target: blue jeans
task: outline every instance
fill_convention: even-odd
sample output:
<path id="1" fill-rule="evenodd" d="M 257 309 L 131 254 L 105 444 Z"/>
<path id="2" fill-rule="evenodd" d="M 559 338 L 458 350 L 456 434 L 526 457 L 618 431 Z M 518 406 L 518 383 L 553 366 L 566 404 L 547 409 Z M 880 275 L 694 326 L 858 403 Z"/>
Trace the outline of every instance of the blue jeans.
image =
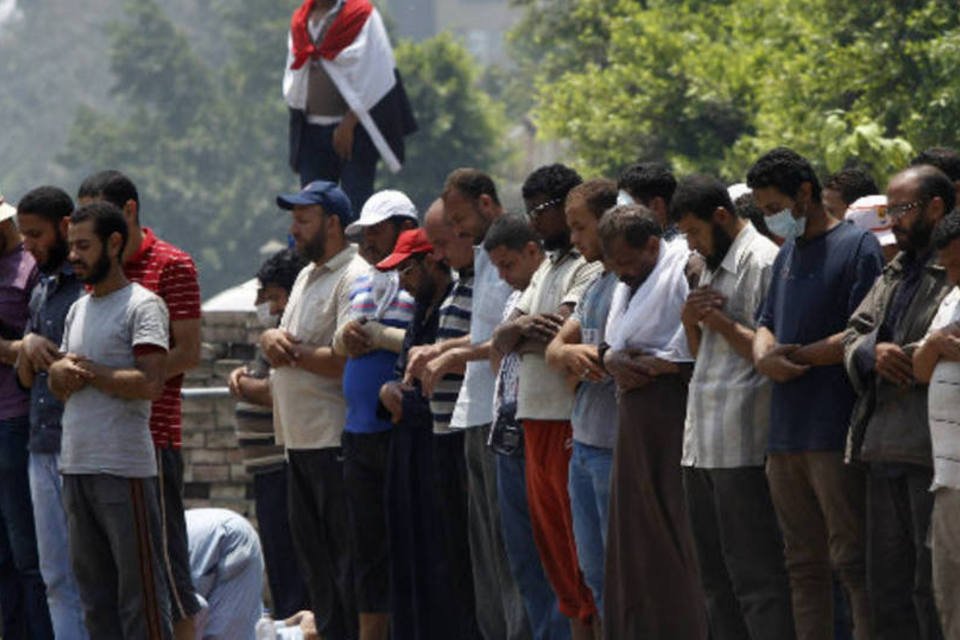
<path id="1" fill-rule="evenodd" d="M 498 501 L 500 509 L 503 538 L 511 571 L 521 594 L 533 635 L 536 640 L 564 640 L 570 637 L 569 621 L 560 613 L 555 594 L 545 576 L 533 536 L 527 503 L 525 465 L 524 457 L 496 456 Z"/>
<path id="2" fill-rule="evenodd" d="M 62 477 L 58 470 L 59 454 L 29 453 L 29 473 L 32 501 L 35 506 L 34 513 L 40 570 L 47 589 L 47 600 L 55 634 L 57 640 L 87 640 L 89 636 L 83 621 L 83 609 L 69 554 L 66 514 L 62 503 Z"/>
<path id="3" fill-rule="evenodd" d="M 610 479 L 613 455 L 612 449 L 596 447 L 574 441 L 569 470 L 569 490 L 574 533 L 579 563 L 586 583 L 591 589 L 598 611 L 603 612 L 604 552 L 607 534 L 610 490 Z"/>
<path id="4" fill-rule="evenodd" d="M 5 640 L 18 640 L 24 638 L 34 640 L 53 639 L 53 634 L 43 581 L 40 574 L 28 472 L 28 456 L 29 420 L 25 417 L 0 421 L 0 599 L 3 611 L 3 628 L 2 635 Z"/>

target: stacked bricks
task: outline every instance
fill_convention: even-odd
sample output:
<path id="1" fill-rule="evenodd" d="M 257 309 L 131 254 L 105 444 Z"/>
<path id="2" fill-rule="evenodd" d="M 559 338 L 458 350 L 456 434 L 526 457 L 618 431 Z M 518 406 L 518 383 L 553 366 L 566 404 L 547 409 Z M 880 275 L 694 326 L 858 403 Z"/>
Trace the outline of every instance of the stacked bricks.
<path id="1" fill-rule="evenodd" d="M 205 311 L 202 320 L 202 362 L 185 376 L 184 389 L 190 389 L 183 400 L 183 421 L 184 495 L 186 508 L 214 507 L 231 509 L 253 520 L 252 479 L 244 470 L 235 432 L 235 399 L 222 391 L 230 371 L 252 359 L 257 338 L 262 330 L 254 313 L 231 311 Z"/>

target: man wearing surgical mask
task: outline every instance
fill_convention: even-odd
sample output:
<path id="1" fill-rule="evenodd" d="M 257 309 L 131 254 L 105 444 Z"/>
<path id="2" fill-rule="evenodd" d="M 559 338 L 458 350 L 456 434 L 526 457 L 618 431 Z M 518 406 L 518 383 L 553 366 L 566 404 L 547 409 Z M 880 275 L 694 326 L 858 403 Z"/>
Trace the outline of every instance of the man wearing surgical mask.
<path id="1" fill-rule="evenodd" d="M 823 208 L 820 184 L 809 162 L 790 149 L 777 148 L 761 157 L 748 172 L 747 182 L 771 232 L 786 239 L 773 264 L 771 284 L 758 315 L 752 354 L 757 371 L 773 380 L 766 473 L 785 544 L 797 638 L 833 637 L 831 569 L 836 570 L 850 597 L 856 640 L 869 638 L 869 607 L 865 585 L 864 516 L 864 478 L 861 472 L 844 464 L 844 450 L 855 394 L 843 366 L 843 332 L 850 317 L 882 271 L 882 253 L 874 234 L 831 217 Z"/>
<path id="2" fill-rule="evenodd" d="M 238 400 L 236 407 L 236 436 L 244 456 L 244 466 L 254 480 L 254 499 L 268 581 L 273 602 L 274 616 L 284 618 L 308 607 L 307 593 L 294 555 L 287 514 L 286 464 L 282 446 L 275 444 L 272 410 L 272 398 L 268 379 L 269 366 L 258 349 L 255 359 L 245 366 L 233 370 L 228 377 L 230 391 Z M 258 270 L 257 318 L 262 328 L 276 328 L 285 307 L 293 282 L 307 261 L 292 249 L 284 249 L 269 257 Z"/>

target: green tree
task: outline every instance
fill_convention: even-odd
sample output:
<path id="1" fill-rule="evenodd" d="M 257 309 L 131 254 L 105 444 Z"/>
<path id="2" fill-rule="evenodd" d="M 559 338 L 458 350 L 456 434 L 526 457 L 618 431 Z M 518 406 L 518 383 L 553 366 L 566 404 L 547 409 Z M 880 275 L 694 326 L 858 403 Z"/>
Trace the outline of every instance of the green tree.
<path id="1" fill-rule="evenodd" d="M 505 121 L 503 107 L 478 87 L 479 69 L 467 51 L 447 33 L 419 43 L 403 41 L 396 46 L 397 64 L 403 75 L 404 84 L 416 114 L 420 130 L 407 139 L 405 167 L 397 175 L 390 175 L 381 170 L 380 186 L 404 190 L 422 211 L 438 196 L 448 172 L 460 166 L 473 166 L 494 171 L 509 159 L 510 150 L 504 141 Z"/>
<path id="2" fill-rule="evenodd" d="M 215 35 L 231 48 L 224 64 L 214 67 L 196 53 L 182 30 L 175 27 L 160 6 L 152 0 L 126 3 L 124 20 L 110 25 L 111 69 L 115 78 L 114 92 L 122 106 L 122 117 L 86 107 L 80 109 L 72 126 L 68 148 L 59 159 L 77 178 L 104 167 L 117 167 L 130 174 L 140 188 L 144 224 L 154 227 L 159 234 L 192 253 L 197 261 L 205 296 L 249 276 L 258 268 L 258 249 L 267 239 L 285 236 L 286 219 L 278 214 L 272 198 L 277 191 L 295 188 L 295 178 L 286 165 L 286 112 L 279 94 L 279 65 L 285 53 L 285 25 L 294 4 L 251 0 L 239 7 L 228 2 L 217 4 L 223 31 Z"/>
<path id="3" fill-rule="evenodd" d="M 960 81 L 951 72 L 960 60 L 960 14 L 944 0 L 881 0 L 869 3 L 838 3 L 827 0 L 687 0 L 677 1 L 583 0 L 574 6 L 560 0 L 545 3 L 546 9 L 530 0 L 525 25 L 564 18 L 560 25 L 583 24 L 552 56 L 533 50 L 548 63 L 535 73 L 536 99 L 533 115 L 544 136 L 570 141 L 578 166 L 588 172 L 616 173 L 623 165 L 639 158 L 665 158 L 681 171 L 709 171 L 739 180 L 758 154 L 783 143 L 809 156 L 822 171 L 834 170 L 853 157 L 868 165 L 881 182 L 915 150 L 932 144 L 959 145 L 956 123 L 960 114 Z M 524 43 L 524 33 L 518 29 L 513 39 Z M 535 36 L 526 40 L 540 46 Z"/>

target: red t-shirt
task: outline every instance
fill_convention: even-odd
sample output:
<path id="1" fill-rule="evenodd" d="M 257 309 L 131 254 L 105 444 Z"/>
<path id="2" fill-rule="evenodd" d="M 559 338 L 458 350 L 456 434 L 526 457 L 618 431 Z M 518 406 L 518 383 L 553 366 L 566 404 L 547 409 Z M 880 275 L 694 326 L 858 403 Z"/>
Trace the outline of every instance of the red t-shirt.
<path id="1" fill-rule="evenodd" d="M 160 296 L 168 307 L 170 321 L 201 318 L 200 294 L 196 267 L 190 255 L 176 247 L 156 237 L 150 228 L 143 228 L 143 241 L 137 252 L 124 263 L 124 272 L 128 279 L 141 285 Z M 181 445 L 181 389 L 183 376 L 179 375 L 166 381 L 161 398 L 153 402 L 151 409 L 150 428 L 155 446 L 179 449 Z M 173 336 L 171 331 L 170 341 L 173 348 Z"/>

